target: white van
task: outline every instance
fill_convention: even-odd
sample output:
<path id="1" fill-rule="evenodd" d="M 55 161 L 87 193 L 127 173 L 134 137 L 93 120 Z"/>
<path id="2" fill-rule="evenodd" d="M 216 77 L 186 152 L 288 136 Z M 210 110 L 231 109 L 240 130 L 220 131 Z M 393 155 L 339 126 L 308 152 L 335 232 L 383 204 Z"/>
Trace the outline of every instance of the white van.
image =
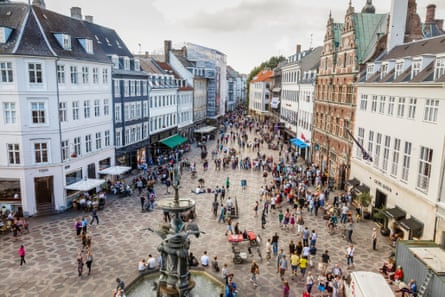
<path id="1" fill-rule="evenodd" d="M 364 271 L 359 271 L 350 273 L 350 278 L 345 283 L 345 296 L 348 297 L 395 297 L 395 296 L 387 281 L 385 279 L 381 274 L 372 272 Z"/>

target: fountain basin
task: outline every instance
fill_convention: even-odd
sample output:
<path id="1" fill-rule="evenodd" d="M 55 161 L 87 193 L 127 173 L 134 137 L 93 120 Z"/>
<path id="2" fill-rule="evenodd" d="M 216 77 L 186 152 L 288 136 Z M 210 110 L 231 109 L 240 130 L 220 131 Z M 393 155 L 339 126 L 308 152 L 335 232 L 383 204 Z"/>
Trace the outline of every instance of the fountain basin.
<path id="1" fill-rule="evenodd" d="M 197 270 L 190 270 L 191 275 L 191 279 L 195 284 L 195 286 L 191 292 L 190 297 L 220 297 L 224 292 L 224 283 L 205 271 Z M 127 286 L 126 290 L 126 297 L 157 297 L 157 292 L 158 291 L 154 290 L 153 284 L 158 282 L 160 274 L 159 272 L 153 272 L 139 275 L 136 279 Z"/>

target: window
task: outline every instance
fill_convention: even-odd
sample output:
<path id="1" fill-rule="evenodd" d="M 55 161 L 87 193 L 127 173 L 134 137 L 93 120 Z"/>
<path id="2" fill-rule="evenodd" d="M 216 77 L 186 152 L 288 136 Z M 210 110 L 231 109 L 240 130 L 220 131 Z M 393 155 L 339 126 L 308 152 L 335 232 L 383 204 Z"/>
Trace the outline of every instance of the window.
<path id="1" fill-rule="evenodd" d="M 382 135 L 381 133 L 377 133 L 376 142 L 375 150 L 374 161 L 374 166 L 378 168 L 379 166 L 380 156 L 380 152 L 382 140 Z"/>
<path id="2" fill-rule="evenodd" d="M 113 79 L 114 89 L 114 96 L 118 98 L 121 96 L 120 91 L 120 80 L 116 79 L 114 81 Z"/>
<path id="3" fill-rule="evenodd" d="M 119 104 L 115 104 L 115 121 L 117 122 L 121 122 L 121 105 Z"/>
<path id="4" fill-rule="evenodd" d="M 401 62 L 397 62 L 395 66 L 395 68 L 394 79 L 395 79 L 402 74 L 403 68 L 403 61 Z"/>
<path id="5" fill-rule="evenodd" d="M 360 106 L 360 110 L 366 111 L 367 107 L 367 102 L 368 96 L 364 94 L 362 94 L 361 97 Z"/>
<path id="6" fill-rule="evenodd" d="M 439 100 L 429 99 L 426 100 L 424 116 L 424 121 L 431 122 L 437 122 L 438 113 L 439 109 Z"/>
<path id="7" fill-rule="evenodd" d="M 116 133 L 115 137 L 116 141 L 115 145 L 117 146 L 115 147 L 120 147 L 121 145 L 121 130 L 117 130 Z"/>
<path id="8" fill-rule="evenodd" d="M 59 105 L 59 121 L 62 122 L 66 122 L 67 120 L 67 109 L 66 102 L 60 102 Z"/>
<path id="9" fill-rule="evenodd" d="M 411 74 L 411 79 L 412 79 L 419 74 L 419 73 L 421 69 L 421 60 L 415 60 L 414 62 L 413 60 Z"/>
<path id="10" fill-rule="evenodd" d="M 124 97 L 128 97 L 129 95 L 129 82 L 128 80 L 124 80 Z"/>
<path id="11" fill-rule="evenodd" d="M 115 55 L 112 56 L 112 60 L 113 68 L 115 69 L 119 69 L 119 57 Z"/>
<path id="12" fill-rule="evenodd" d="M 395 98 L 396 97 L 391 96 L 390 98 L 389 96 L 388 109 L 388 115 L 393 116 L 394 112 Z"/>
<path id="13" fill-rule="evenodd" d="M 16 105 L 15 103 L 7 102 L 5 103 L 3 103 L 4 115 L 4 123 L 7 124 L 15 124 L 16 122 Z"/>
<path id="14" fill-rule="evenodd" d="M 433 150 L 429 148 L 421 146 L 419 162 L 419 169 L 417 181 L 417 187 L 418 187 L 423 190 L 428 190 L 431 173 Z"/>
<path id="15" fill-rule="evenodd" d="M 86 135 L 85 138 L 85 149 L 86 153 L 88 153 L 92 151 L 92 139 L 91 135 Z"/>
<path id="16" fill-rule="evenodd" d="M 103 112 L 105 116 L 108 116 L 110 114 L 110 110 L 109 99 L 104 99 L 103 102 L 103 110 L 104 108 Z"/>
<path id="17" fill-rule="evenodd" d="M 435 63 L 434 78 L 436 80 L 440 79 L 445 73 L 445 56 L 441 57 L 439 57 L 437 58 Z"/>
<path id="18" fill-rule="evenodd" d="M 75 137 L 74 140 L 74 152 L 75 156 L 80 156 L 81 154 L 81 138 L 79 137 Z"/>
<path id="19" fill-rule="evenodd" d="M 34 143 L 34 162 L 37 163 L 48 163 L 48 144 L 45 142 L 41 143 Z"/>
<path id="20" fill-rule="evenodd" d="M 73 84 L 77 84 L 78 82 L 78 77 L 77 66 L 70 66 L 70 73 L 71 83 Z"/>
<path id="21" fill-rule="evenodd" d="M 43 75 L 42 64 L 40 63 L 28 63 L 28 69 L 29 79 L 29 83 L 34 84 L 42 84 L 43 82 Z"/>
<path id="22" fill-rule="evenodd" d="M 111 146 L 110 145 L 110 131 L 108 130 L 107 129 L 104 133 L 104 137 L 105 147 Z"/>
<path id="23" fill-rule="evenodd" d="M 130 70 L 130 58 L 128 57 L 124 57 L 124 70 Z"/>
<path id="24" fill-rule="evenodd" d="M 394 146 L 391 170 L 391 175 L 396 176 L 397 176 L 398 170 L 398 166 L 400 150 L 400 143 L 401 143 L 400 139 L 396 138 L 394 140 Z"/>
<path id="25" fill-rule="evenodd" d="M 70 50 L 72 49 L 71 44 L 71 36 L 67 34 L 59 33 L 55 33 L 54 36 L 58 42 L 61 47 L 65 50 L 71 51 Z"/>
<path id="26" fill-rule="evenodd" d="M 98 84 L 99 82 L 99 69 L 96 67 L 94 67 L 92 72 L 93 74 L 93 84 Z"/>
<path id="27" fill-rule="evenodd" d="M 409 172 L 410 164 L 411 153 L 412 147 L 412 143 L 408 142 L 405 142 L 404 152 L 403 161 L 402 174 L 401 179 L 404 181 L 408 181 Z"/>
<path id="28" fill-rule="evenodd" d="M 9 83 L 13 82 L 13 74 L 12 63 L 10 62 L 0 62 L 0 83 Z"/>
<path id="29" fill-rule="evenodd" d="M 61 149 L 62 157 L 62 161 L 65 161 L 69 159 L 69 145 L 68 140 L 65 140 L 61 142 Z"/>
<path id="30" fill-rule="evenodd" d="M 46 122 L 46 118 L 45 103 L 41 102 L 32 102 L 31 105 L 32 123 L 35 124 L 45 124 Z"/>
<path id="31" fill-rule="evenodd" d="M 140 61 L 138 59 L 134 59 L 134 70 L 136 71 L 140 71 Z"/>
<path id="32" fill-rule="evenodd" d="M 365 137 L 365 129 L 363 128 L 358 128 L 358 132 L 357 139 L 358 143 L 363 146 L 363 142 Z M 362 151 L 358 145 L 356 146 L 357 148 L 356 153 L 358 158 L 361 158 L 363 154 Z"/>
<path id="33" fill-rule="evenodd" d="M 90 102 L 91 101 L 87 100 L 85 101 L 84 102 L 84 117 L 85 119 L 90 118 Z"/>
<path id="34" fill-rule="evenodd" d="M 388 167 L 389 156 L 390 144 L 391 140 L 390 136 L 385 136 L 384 148 L 383 155 L 383 162 L 382 169 L 385 171 L 387 171 Z"/>
<path id="35" fill-rule="evenodd" d="M 83 84 L 88 84 L 89 82 L 89 68 L 85 66 L 83 66 L 82 69 L 82 80 Z"/>
<path id="36" fill-rule="evenodd" d="M 382 79 L 387 75 L 389 66 L 388 64 L 382 64 L 381 69 L 381 74 L 380 79 Z"/>
<path id="37" fill-rule="evenodd" d="M 405 98 L 403 97 L 399 97 L 398 101 L 397 110 L 397 116 L 400 117 L 404 117 L 405 103 Z"/>
<path id="38" fill-rule="evenodd" d="M 385 96 L 380 96 L 379 107 L 379 113 L 382 113 L 383 114 L 385 110 L 385 106 L 386 98 Z"/>
<path id="39" fill-rule="evenodd" d="M 57 79 L 59 84 L 64 84 L 65 82 L 65 69 L 64 65 L 57 65 Z"/>
<path id="40" fill-rule="evenodd" d="M 103 70 L 102 68 L 102 83 L 104 84 L 108 84 L 108 69 L 104 68 Z"/>
<path id="41" fill-rule="evenodd" d="M 72 104 L 72 110 L 73 116 L 73 120 L 79 120 L 79 111 L 80 107 L 79 106 L 79 102 L 77 101 L 73 101 Z"/>
<path id="42" fill-rule="evenodd" d="M 99 117 L 100 115 L 100 100 L 96 99 L 98 100 L 94 100 L 94 115 L 95 117 Z"/>
<path id="43" fill-rule="evenodd" d="M 377 110 L 377 97 L 375 94 L 372 98 L 371 111 L 372 112 L 376 112 Z"/>
<path id="44" fill-rule="evenodd" d="M 410 98 L 408 104 L 408 119 L 415 119 L 416 106 L 417 100 L 416 98 Z"/>
<path id="45" fill-rule="evenodd" d="M 9 165 L 18 164 L 20 164 L 20 151 L 19 144 L 8 144 L 8 155 Z"/>
<path id="46" fill-rule="evenodd" d="M 368 140 L 368 151 L 367 151 L 370 156 L 372 156 L 373 150 L 374 133 L 374 131 L 369 131 Z"/>

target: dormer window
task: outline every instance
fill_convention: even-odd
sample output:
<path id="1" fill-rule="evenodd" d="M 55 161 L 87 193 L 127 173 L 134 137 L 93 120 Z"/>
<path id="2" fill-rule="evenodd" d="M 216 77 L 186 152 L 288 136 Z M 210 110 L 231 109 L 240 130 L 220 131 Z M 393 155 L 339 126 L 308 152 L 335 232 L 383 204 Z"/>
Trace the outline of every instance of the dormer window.
<path id="1" fill-rule="evenodd" d="M 435 80 L 437 80 L 444 76 L 445 72 L 445 56 L 441 56 L 443 57 L 437 57 L 435 64 L 434 77 Z"/>
<path id="2" fill-rule="evenodd" d="M 388 64 L 382 64 L 381 70 L 381 74 L 380 79 L 382 79 L 388 74 L 388 70 L 389 66 Z"/>
<path id="3" fill-rule="evenodd" d="M 395 68 L 394 79 L 395 79 L 399 76 L 400 76 L 403 71 L 403 61 L 399 61 L 397 62 L 396 63 Z"/>
<path id="4" fill-rule="evenodd" d="M 93 41 L 90 39 L 85 38 L 81 38 L 80 37 L 79 42 L 85 51 L 86 53 L 90 54 L 94 54 L 93 45 Z"/>
<path id="5" fill-rule="evenodd" d="M 108 46 L 112 46 L 112 45 L 109 39 L 107 38 L 105 38 L 105 40 Z"/>
<path id="6" fill-rule="evenodd" d="M 122 48 L 122 47 L 119 41 L 117 40 L 116 39 L 116 44 L 118 48 Z"/>
<path id="7" fill-rule="evenodd" d="M 119 57 L 117 55 L 112 55 L 111 57 L 114 70 L 115 69 L 119 69 Z"/>
<path id="8" fill-rule="evenodd" d="M 368 79 L 374 72 L 374 63 L 368 63 L 367 65 L 366 78 Z"/>
<path id="9" fill-rule="evenodd" d="M 98 44 L 101 44 L 102 43 L 97 35 L 95 35 L 95 38 Z"/>
<path id="10" fill-rule="evenodd" d="M 4 27 L 0 26 L 0 43 L 6 43 L 8 40 L 13 30 L 13 29 L 8 27 Z"/>
<path id="11" fill-rule="evenodd" d="M 136 71 L 140 71 L 140 63 L 139 59 L 134 59 L 134 70 Z"/>
<path id="12" fill-rule="evenodd" d="M 55 33 L 54 36 L 58 42 L 61 47 L 65 50 L 71 51 L 71 36 L 67 34 L 61 33 Z"/>
<path id="13" fill-rule="evenodd" d="M 130 70 L 130 59 L 129 57 L 125 57 L 123 58 L 124 62 L 124 70 Z"/>
<path id="14" fill-rule="evenodd" d="M 419 60 L 413 60 L 411 74 L 411 79 L 418 75 L 421 70 L 421 67 L 422 63 L 421 59 L 417 59 Z"/>

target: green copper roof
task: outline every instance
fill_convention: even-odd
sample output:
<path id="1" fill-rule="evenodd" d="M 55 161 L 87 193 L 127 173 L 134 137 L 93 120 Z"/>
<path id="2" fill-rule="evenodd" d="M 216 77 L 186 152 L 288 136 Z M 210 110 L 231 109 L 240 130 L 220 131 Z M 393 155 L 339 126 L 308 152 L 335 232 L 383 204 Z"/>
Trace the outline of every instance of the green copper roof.
<path id="1" fill-rule="evenodd" d="M 361 64 L 367 61 L 371 57 L 374 52 L 376 44 L 378 39 L 381 35 L 386 33 L 387 25 L 387 14 L 356 13 L 355 12 L 354 16 L 355 34 L 356 36 L 357 54 L 358 63 Z"/>
<path id="2" fill-rule="evenodd" d="M 334 40 L 335 48 L 337 48 L 340 44 L 341 40 L 341 36 L 343 29 L 343 23 L 334 23 L 333 26 Z"/>

